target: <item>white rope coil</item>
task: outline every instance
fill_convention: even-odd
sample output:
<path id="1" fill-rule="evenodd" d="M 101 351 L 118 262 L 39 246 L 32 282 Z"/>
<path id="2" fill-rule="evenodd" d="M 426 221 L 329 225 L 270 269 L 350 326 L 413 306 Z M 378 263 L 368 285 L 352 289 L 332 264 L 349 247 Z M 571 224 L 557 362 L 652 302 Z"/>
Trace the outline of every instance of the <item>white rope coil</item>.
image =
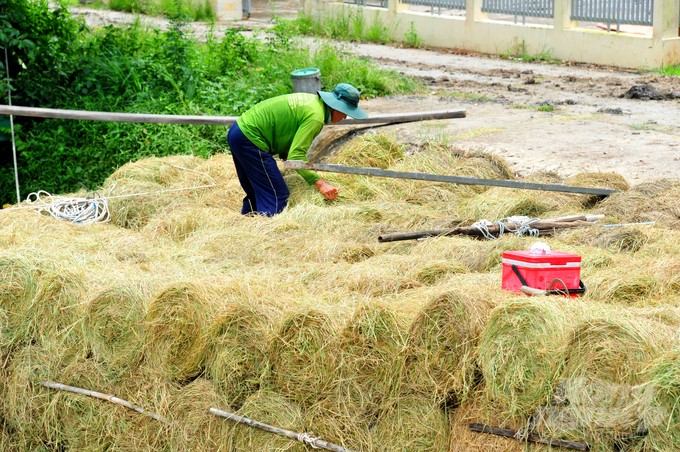
<path id="1" fill-rule="evenodd" d="M 532 218 L 524 216 L 512 216 L 493 222 L 483 219 L 472 224 L 471 226 L 479 231 L 485 238 L 490 240 L 499 237 L 507 232 L 511 232 L 518 236 L 523 236 L 527 235 L 533 237 L 539 237 L 539 230 L 530 226 L 531 224 L 540 220 L 536 218 Z M 498 226 L 498 234 L 495 236 L 490 232 L 489 227 L 494 225 Z M 509 226 L 508 223 L 512 223 L 517 226 L 514 229 Z"/>
<path id="2" fill-rule="evenodd" d="M 73 198 L 53 196 L 49 193 L 40 189 L 40 191 L 29 194 L 26 200 L 34 208 L 40 213 L 45 213 L 57 219 L 68 221 L 74 224 L 81 225 L 85 225 L 108 222 L 110 218 L 107 199 L 96 194 L 85 198 Z"/>

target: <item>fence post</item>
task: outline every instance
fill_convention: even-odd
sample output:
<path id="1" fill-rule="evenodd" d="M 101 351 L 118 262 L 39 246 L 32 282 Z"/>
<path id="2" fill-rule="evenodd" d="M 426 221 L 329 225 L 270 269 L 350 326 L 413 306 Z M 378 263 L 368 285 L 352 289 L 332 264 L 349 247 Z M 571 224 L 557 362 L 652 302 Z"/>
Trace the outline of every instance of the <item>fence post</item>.
<path id="1" fill-rule="evenodd" d="M 488 15 L 487 13 L 482 12 L 483 0 L 466 0 L 466 22 L 468 26 L 472 26 L 475 22 L 482 21 L 487 19 Z"/>
<path id="2" fill-rule="evenodd" d="M 395 14 L 402 11 L 406 11 L 409 9 L 409 5 L 404 3 L 401 3 L 400 0 L 387 0 L 387 8 L 390 15 Z"/>
<path id="3" fill-rule="evenodd" d="M 578 22 L 571 20 L 572 6 L 572 0 L 558 0 L 554 2 L 554 30 L 560 30 L 576 28 L 578 27 Z"/>
<path id="4" fill-rule="evenodd" d="M 653 40 L 660 40 L 667 38 L 678 37 L 679 27 L 680 1 L 676 0 L 658 0 L 653 3 Z"/>

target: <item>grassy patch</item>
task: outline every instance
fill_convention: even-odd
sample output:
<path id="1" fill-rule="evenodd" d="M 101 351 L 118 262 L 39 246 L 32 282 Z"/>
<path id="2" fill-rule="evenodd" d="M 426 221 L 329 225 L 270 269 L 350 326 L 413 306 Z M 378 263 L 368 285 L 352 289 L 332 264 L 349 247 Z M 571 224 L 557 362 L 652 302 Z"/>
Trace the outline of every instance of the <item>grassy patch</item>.
<path id="1" fill-rule="evenodd" d="M 669 66 L 662 67 L 653 71 L 663 75 L 670 76 L 680 76 L 680 64 L 677 65 Z"/>
<path id="2" fill-rule="evenodd" d="M 442 92 L 444 91 L 436 93 L 442 97 L 447 97 L 460 100 L 473 102 L 484 103 L 493 102 L 493 99 L 483 94 L 475 93 L 453 92 Z"/>
<path id="3" fill-rule="evenodd" d="M 527 44 L 523 39 L 522 41 L 512 46 L 511 48 L 504 52 L 500 53 L 501 58 L 512 60 L 516 60 L 524 62 L 544 62 L 552 64 L 558 64 L 562 61 L 554 57 L 550 51 L 544 49 L 536 53 L 531 53 Z"/>

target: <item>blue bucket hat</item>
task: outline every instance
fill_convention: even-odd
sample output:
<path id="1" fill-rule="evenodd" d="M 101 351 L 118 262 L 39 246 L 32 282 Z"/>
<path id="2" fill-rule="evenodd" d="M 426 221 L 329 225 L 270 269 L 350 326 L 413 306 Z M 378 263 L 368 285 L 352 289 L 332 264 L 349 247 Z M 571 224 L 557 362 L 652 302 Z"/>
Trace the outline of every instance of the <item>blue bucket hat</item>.
<path id="1" fill-rule="evenodd" d="M 360 98 L 360 92 L 353 86 L 346 83 L 339 83 L 331 92 L 319 91 L 317 92 L 327 106 L 344 114 L 355 119 L 364 119 L 369 116 L 358 106 Z"/>

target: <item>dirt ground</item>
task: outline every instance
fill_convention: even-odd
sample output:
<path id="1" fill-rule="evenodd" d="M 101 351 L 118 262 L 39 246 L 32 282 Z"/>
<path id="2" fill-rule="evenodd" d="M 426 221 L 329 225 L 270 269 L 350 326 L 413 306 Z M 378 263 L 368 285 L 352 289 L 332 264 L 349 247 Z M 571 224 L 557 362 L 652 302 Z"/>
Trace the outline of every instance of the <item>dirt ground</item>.
<path id="1" fill-rule="evenodd" d="M 461 109 L 466 111 L 466 118 L 422 122 L 384 127 L 380 131 L 393 133 L 400 140 L 410 144 L 425 140 L 443 140 L 464 149 L 484 150 L 502 156 L 520 177 L 540 169 L 554 171 L 565 177 L 581 172 L 615 172 L 624 176 L 631 185 L 664 178 L 678 178 L 680 174 L 680 77 L 665 77 L 647 72 L 578 64 L 535 64 L 478 55 L 461 54 L 453 50 L 408 49 L 376 44 L 350 44 L 349 48 L 357 54 L 373 60 L 377 65 L 424 80 L 432 91 L 427 95 L 385 97 L 362 101 L 363 108 L 370 114 Z M 253 0 L 251 18 L 243 21 L 216 24 L 218 29 L 231 26 L 255 29 L 271 25 L 271 16 L 294 17 L 303 4 L 298 0 L 272 1 Z M 89 24 L 120 23 L 131 20 L 131 15 L 74 8 L 74 14 L 84 14 Z M 205 25 L 196 24 L 196 34 L 204 33 Z M 147 19 L 162 27 L 163 20 Z"/>

